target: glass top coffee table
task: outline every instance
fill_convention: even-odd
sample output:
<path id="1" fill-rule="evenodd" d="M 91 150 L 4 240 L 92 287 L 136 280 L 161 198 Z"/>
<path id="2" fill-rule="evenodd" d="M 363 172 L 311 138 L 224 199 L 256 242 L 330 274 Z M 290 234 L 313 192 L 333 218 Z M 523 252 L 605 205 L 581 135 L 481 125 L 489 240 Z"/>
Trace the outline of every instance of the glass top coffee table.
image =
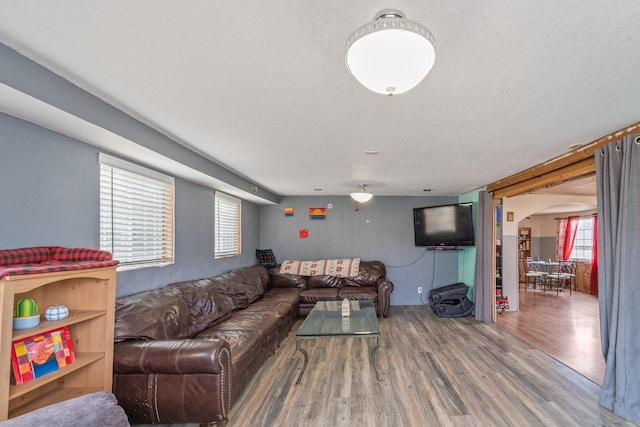
<path id="1" fill-rule="evenodd" d="M 308 363 L 308 354 L 300 345 L 301 339 L 363 337 L 376 337 L 376 342 L 370 353 L 370 362 L 374 369 L 377 380 L 381 381 L 382 377 L 377 368 L 375 361 L 375 355 L 380 345 L 380 329 L 373 301 L 350 301 L 350 314 L 347 318 L 342 316 L 341 301 L 322 301 L 317 303 L 306 318 L 296 334 L 296 350 L 301 352 L 304 358 L 303 367 L 295 384 L 300 384 Z"/>

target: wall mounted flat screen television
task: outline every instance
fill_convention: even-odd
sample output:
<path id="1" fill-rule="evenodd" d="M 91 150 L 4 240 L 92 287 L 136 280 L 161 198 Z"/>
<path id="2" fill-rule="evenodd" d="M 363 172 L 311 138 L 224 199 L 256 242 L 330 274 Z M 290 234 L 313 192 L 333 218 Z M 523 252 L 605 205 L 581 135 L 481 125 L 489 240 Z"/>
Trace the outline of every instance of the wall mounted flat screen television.
<path id="1" fill-rule="evenodd" d="M 449 205 L 417 208 L 413 208 L 415 243 L 416 246 L 438 247 L 453 246 L 475 246 L 473 219 L 472 204 L 453 204 Z"/>

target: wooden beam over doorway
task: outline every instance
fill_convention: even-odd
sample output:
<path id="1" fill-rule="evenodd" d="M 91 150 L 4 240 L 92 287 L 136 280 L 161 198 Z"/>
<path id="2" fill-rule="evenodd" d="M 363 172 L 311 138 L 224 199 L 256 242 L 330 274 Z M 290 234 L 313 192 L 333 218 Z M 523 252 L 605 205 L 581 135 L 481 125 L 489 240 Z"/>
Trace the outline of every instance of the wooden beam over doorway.
<path id="1" fill-rule="evenodd" d="M 640 132 L 640 122 L 636 122 L 622 129 L 576 148 L 562 155 L 495 182 L 487 185 L 487 190 L 492 191 L 494 199 L 513 196 L 529 192 L 534 190 L 559 184 L 571 180 L 595 174 L 595 162 L 593 156 L 597 149 L 612 142 L 618 141 L 628 134 Z"/>

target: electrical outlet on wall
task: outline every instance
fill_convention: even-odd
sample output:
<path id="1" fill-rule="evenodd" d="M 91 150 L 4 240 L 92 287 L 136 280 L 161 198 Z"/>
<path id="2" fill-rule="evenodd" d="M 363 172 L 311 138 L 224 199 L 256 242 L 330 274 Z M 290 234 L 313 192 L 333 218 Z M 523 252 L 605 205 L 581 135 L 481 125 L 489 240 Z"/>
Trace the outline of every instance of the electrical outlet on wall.
<path id="1" fill-rule="evenodd" d="M 418 293 L 420 296 L 423 292 L 423 287 L 418 287 Z"/>

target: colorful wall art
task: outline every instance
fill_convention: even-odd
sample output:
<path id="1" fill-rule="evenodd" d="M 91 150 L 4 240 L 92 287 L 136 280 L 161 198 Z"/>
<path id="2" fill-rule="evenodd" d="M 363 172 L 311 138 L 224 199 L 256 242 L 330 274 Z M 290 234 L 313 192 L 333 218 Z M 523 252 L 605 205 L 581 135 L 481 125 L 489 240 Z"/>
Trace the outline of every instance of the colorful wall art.
<path id="1" fill-rule="evenodd" d="M 309 208 L 309 219 L 314 220 L 322 220 L 326 219 L 326 208 Z"/>

